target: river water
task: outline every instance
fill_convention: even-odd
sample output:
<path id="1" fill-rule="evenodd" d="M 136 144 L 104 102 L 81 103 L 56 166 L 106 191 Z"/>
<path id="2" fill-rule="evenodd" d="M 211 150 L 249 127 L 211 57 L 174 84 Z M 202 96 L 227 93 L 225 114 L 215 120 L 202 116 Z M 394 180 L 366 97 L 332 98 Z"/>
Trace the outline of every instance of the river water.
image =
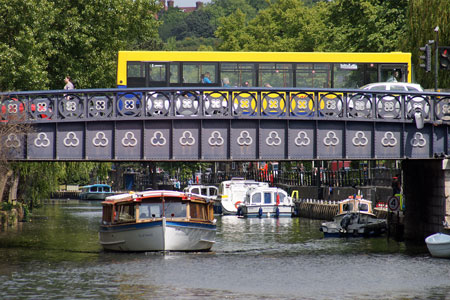
<path id="1" fill-rule="evenodd" d="M 104 252 L 98 244 L 98 227 L 101 216 L 101 205 L 97 202 L 82 202 L 74 200 L 48 201 L 44 207 L 34 210 L 31 223 L 23 223 L 16 229 L 0 232 L 0 299 L 118 299 L 122 300 L 147 299 L 399 299 L 450 299 L 450 260 L 431 258 L 424 245 L 412 246 L 383 237 L 372 239 L 324 239 L 319 231 L 320 221 L 300 218 L 284 219 L 239 219 L 233 216 L 217 217 L 217 241 L 210 253 L 118 253 Z"/>

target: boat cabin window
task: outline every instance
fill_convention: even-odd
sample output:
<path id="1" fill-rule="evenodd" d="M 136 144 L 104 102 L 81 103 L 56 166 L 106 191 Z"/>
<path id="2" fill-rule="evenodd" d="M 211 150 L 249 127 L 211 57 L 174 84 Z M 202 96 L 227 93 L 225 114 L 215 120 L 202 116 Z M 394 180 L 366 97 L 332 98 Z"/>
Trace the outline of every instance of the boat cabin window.
<path id="1" fill-rule="evenodd" d="M 139 217 L 140 219 L 151 218 L 160 218 L 162 214 L 162 203 L 143 203 L 140 205 L 139 212 Z"/>
<path id="2" fill-rule="evenodd" d="M 215 188 L 209 188 L 209 194 L 210 196 L 214 196 L 217 195 L 217 189 Z"/>
<path id="3" fill-rule="evenodd" d="M 104 205 L 103 208 L 102 219 L 102 223 L 105 224 L 111 224 L 113 219 L 112 217 L 113 215 L 113 206 L 111 205 Z"/>
<path id="4" fill-rule="evenodd" d="M 272 202 L 272 193 L 268 192 L 265 192 L 264 195 L 264 204 L 271 204 Z"/>
<path id="5" fill-rule="evenodd" d="M 116 210 L 115 221 L 120 222 L 126 222 L 135 221 L 136 217 L 135 216 L 135 207 L 134 202 L 133 204 L 117 205 Z"/>
<path id="6" fill-rule="evenodd" d="M 93 192 L 97 192 L 98 191 L 96 186 L 94 186 L 90 188 L 90 191 Z"/>
<path id="7" fill-rule="evenodd" d="M 166 201 L 165 204 L 165 216 L 168 217 L 179 217 L 183 218 L 186 217 L 186 211 L 187 211 L 186 207 L 187 207 L 186 203 L 181 202 L 177 201 Z"/>
<path id="8" fill-rule="evenodd" d="M 362 211 L 368 211 L 368 204 L 364 203 L 359 203 L 359 210 Z"/>
<path id="9" fill-rule="evenodd" d="M 277 196 L 278 198 L 279 196 L 279 203 L 284 203 L 286 199 L 286 195 L 282 193 L 278 193 Z"/>
<path id="10" fill-rule="evenodd" d="M 191 193 L 198 194 L 200 194 L 200 192 L 199 188 L 195 187 L 197 188 L 192 188 L 191 191 Z"/>
<path id="11" fill-rule="evenodd" d="M 201 191 L 201 195 L 208 195 L 208 189 L 206 188 L 202 188 Z"/>
<path id="12" fill-rule="evenodd" d="M 260 204 L 261 202 L 261 193 L 257 193 L 253 194 L 251 199 L 251 203 L 256 204 Z"/>
<path id="13" fill-rule="evenodd" d="M 343 205 L 343 211 L 352 211 L 353 209 L 353 204 L 351 203 L 346 203 L 344 204 Z"/>
<path id="14" fill-rule="evenodd" d="M 207 219 L 206 216 L 206 206 L 202 204 L 198 203 L 192 203 L 191 201 L 190 206 L 190 217 L 196 219 Z"/>

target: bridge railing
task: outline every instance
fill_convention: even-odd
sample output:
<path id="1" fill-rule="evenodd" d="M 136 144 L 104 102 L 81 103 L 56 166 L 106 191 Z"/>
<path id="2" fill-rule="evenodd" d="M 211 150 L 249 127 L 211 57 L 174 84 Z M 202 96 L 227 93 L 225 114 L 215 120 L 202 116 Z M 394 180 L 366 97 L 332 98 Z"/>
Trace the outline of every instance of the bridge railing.
<path id="1" fill-rule="evenodd" d="M 117 120 L 167 118 L 222 118 L 226 119 L 241 118 L 265 118 L 353 120 L 371 120 L 393 122 L 426 122 L 437 123 L 450 121 L 450 93 L 383 91 L 370 91 L 355 89 L 241 88 L 214 88 L 196 87 L 182 88 L 171 88 L 109 89 L 69 90 L 58 90 L 0 93 L 0 121 L 4 122 L 17 119 L 33 122 L 81 122 L 93 120 Z"/>

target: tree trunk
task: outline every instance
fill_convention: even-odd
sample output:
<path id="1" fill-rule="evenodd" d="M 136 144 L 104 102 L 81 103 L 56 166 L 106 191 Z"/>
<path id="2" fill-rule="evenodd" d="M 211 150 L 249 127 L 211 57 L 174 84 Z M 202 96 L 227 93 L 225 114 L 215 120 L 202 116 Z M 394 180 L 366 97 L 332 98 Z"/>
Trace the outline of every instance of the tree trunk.
<path id="1" fill-rule="evenodd" d="M 0 202 L 4 201 L 3 200 L 3 196 L 6 185 L 7 182 L 9 177 L 13 174 L 12 170 L 8 169 L 6 172 L 1 175 L 0 176 Z"/>
<path id="2" fill-rule="evenodd" d="M 19 182 L 19 179 L 20 177 L 18 172 L 13 174 L 13 182 L 10 188 L 9 195 L 9 201 L 16 200 L 17 200 L 17 194 Z"/>

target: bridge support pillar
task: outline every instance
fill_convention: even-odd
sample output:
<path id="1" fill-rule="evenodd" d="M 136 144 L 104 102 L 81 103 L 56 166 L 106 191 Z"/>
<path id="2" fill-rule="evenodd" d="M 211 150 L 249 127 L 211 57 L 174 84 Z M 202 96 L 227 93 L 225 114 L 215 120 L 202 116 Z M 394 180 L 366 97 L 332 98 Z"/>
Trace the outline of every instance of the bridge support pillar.
<path id="1" fill-rule="evenodd" d="M 433 160 L 405 160 L 402 162 L 403 180 L 403 191 L 406 208 L 404 222 L 405 227 L 404 238 L 408 240 L 414 240 L 418 242 L 424 242 L 425 237 L 429 235 L 444 230 L 443 220 L 450 223 L 450 160 L 431 159 Z"/>

